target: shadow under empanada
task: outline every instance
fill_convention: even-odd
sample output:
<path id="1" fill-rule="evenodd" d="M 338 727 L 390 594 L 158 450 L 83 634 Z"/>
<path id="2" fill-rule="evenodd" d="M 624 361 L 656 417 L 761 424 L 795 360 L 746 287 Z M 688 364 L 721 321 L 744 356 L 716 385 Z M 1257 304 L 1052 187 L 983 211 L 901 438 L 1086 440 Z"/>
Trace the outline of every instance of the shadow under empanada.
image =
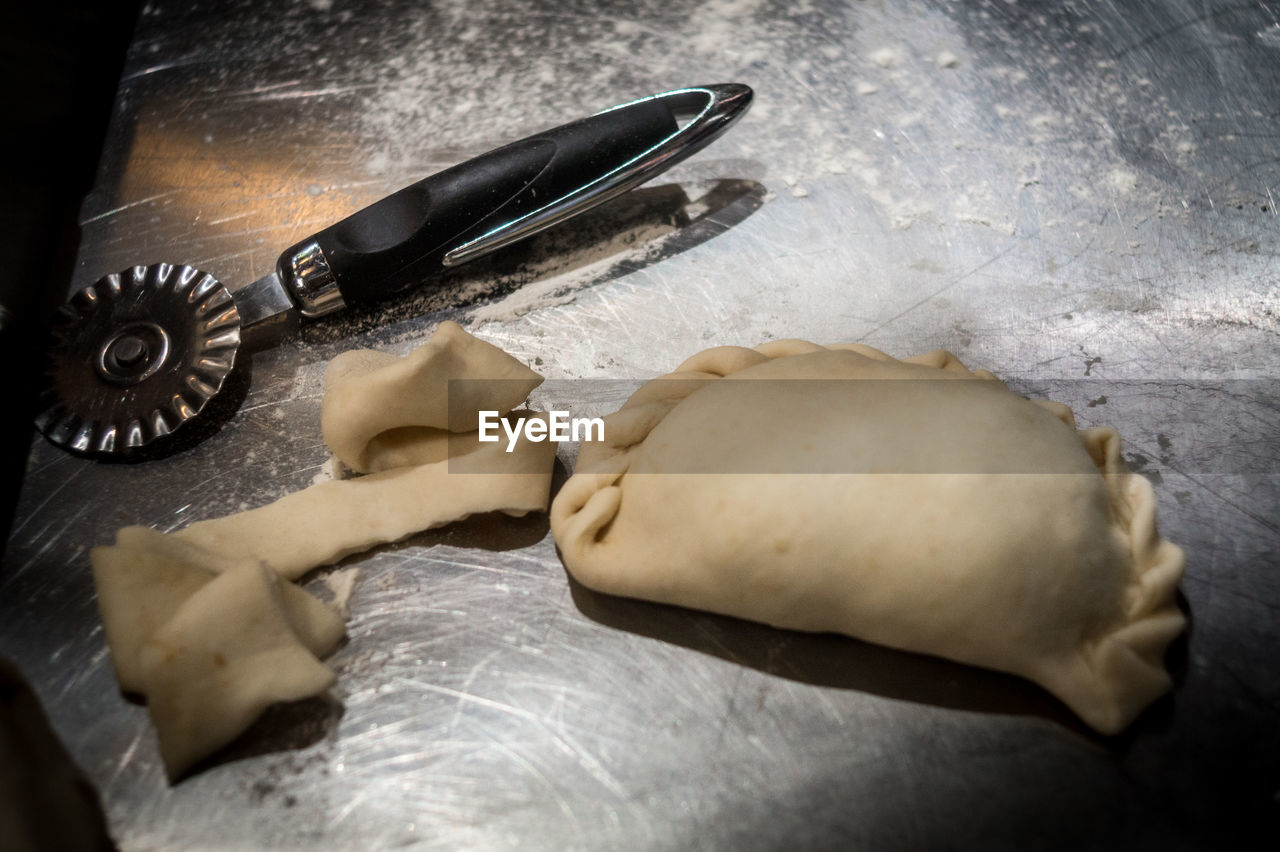
<path id="1" fill-rule="evenodd" d="M 514 517 L 498 511 L 473 515 L 437 528 L 418 533 L 396 542 L 383 545 L 355 554 L 338 563 L 337 568 L 361 562 L 371 556 L 408 547 L 432 547 L 438 545 L 501 552 L 521 549 L 541 542 L 549 532 L 549 514 L 545 512 L 532 512 L 521 517 Z M 549 503 L 569 475 L 562 460 L 557 458 L 553 466 Z M 317 575 L 313 572 L 304 579 Z"/>
<path id="2" fill-rule="evenodd" d="M 607 595 L 588 589 L 566 572 L 574 604 L 584 616 L 603 625 L 677 645 L 749 667 L 770 675 L 819 686 L 852 690 L 925 705 L 989 714 L 1032 716 L 1048 719 L 1112 751 L 1124 751 L 1140 730 L 1160 730 L 1171 724 L 1173 695 L 1167 694 L 1153 704 L 1121 734 L 1105 737 L 1087 726 L 1061 702 L 1039 686 L 1020 677 L 922 654 L 901 651 L 832 633 L 806 633 L 676 606 Z M 1186 630 L 1169 649 L 1166 660 L 1177 684 L 1185 673 L 1190 619 Z M 1189 612 L 1184 597 L 1179 602 L 1185 612 Z"/>

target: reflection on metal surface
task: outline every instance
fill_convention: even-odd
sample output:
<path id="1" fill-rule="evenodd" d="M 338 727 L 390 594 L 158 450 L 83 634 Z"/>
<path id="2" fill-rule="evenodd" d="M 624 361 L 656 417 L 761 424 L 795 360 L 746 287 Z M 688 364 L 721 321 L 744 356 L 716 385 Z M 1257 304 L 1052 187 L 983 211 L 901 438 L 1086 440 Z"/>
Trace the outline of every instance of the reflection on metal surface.
<path id="1" fill-rule="evenodd" d="M 337 281 L 322 250 L 318 244 L 312 241 L 287 258 L 286 279 L 287 287 L 299 307 L 302 317 L 317 318 L 340 310 L 346 306 L 338 287 Z"/>
<path id="2" fill-rule="evenodd" d="M 598 114 L 606 114 L 641 102 L 660 101 L 667 103 L 674 114 L 686 121 L 673 134 L 623 165 L 566 195 L 486 233 L 448 252 L 443 260 L 447 267 L 461 264 L 530 236 L 626 192 L 700 150 L 720 136 L 745 113 L 751 102 L 751 89 L 739 83 L 675 90 L 616 106 Z"/>

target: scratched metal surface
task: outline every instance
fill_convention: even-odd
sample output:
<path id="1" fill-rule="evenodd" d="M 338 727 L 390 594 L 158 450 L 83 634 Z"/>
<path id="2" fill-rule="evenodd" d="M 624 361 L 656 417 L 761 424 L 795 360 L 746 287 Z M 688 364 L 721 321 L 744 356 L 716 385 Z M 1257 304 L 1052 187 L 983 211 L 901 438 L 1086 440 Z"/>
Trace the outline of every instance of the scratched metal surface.
<path id="1" fill-rule="evenodd" d="M 97 186 L 85 205 L 76 287 L 129 265 L 165 259 L 199 264 L 235 288 L 260 276 L 291 241 L 402 184 L 502 142 L 633 96 L 697 82 L 746 81 L 758 92 L 753 114 L 694 161 L 580 224 L 454 274 L 433 290 L 310 328 L 301 340 L 255 354 L 239 406 L 208 439 L 170 458 L 133 466 L 86 463 L 36 442 L 0 581 L 0 647 L 31 676 L 69 750 L 101 790 L 113 833 L 124 847 L 763 848 L 857 844 L 876 848 L 1196 845 L 1224 839 L 1248 819 L 1275 820 L 1280 779 L 1280 480 L 1277 476 L 1280 138 L 1280 5 L 1273 2 L 821 2 L 439 2 L 314 0 L 282 4 L 153 2 L 143 13 L 127 65 Z M 406 351 L 448 316 L 557 378 L 654 376 L 704 346 L 786 337 L 866 342 L 900 355 L 938 347 L 1075 406 L 1084 422 L 1120 427 L 1129 459 L 1156 483 L 1165 535 L 1187 548 L 1191 640 L 1173 656 L 1179 687 L 1116 740 L 1092 737 L 1040 690 L 1010 678 L 832 637 L 808 636 L 590 593 L 567 581 L 544 520 L 477 519 L 345 561 L 336 571 L 357 571 L 332 698 L 274 712 L 222 761 L 172 788 L 164 781 L 144 709 L 118 697 L 103 644 L 85 553 L 132 522 L 168 529 L 268 501 L 309 484 L 328 457 L 318 432 L 319 376 L 332 354 L 354 346 Z M 322 572 L 308 583 L 324 595 L 339 575 Z"/>

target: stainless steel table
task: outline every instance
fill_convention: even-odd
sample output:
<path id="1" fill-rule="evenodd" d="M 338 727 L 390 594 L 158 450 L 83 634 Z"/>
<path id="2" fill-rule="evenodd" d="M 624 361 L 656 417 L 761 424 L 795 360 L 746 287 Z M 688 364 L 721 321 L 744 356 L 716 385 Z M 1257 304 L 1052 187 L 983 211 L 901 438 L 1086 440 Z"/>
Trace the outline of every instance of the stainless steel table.
<path id="1" fill-rule="evenodd" d="M 1061 847 L 1223 843 L 1246 820 L 1276 820 L 1280 790 L 1280 487 L 1276 464 L 1280 312 L 1280 4 L 1273 2 L 766 2 L 754 0 L 411 2 L 150 3 L 139 20 L 96 188 L 85 204 L 75 288 L 136 263 L 175 259 L 211 270 L 234 289 L 259 277 L 291 241 L 405 183 L 498 144 L 635 96 L 693 83 L 745 81 L 758 93 L 752 113 L 711 149 L 597 215 L 459 271 L 390 305 L 312 325 L 300 340 L 254 354 L 239 407 L 203 442 L 162 460 L 137 465 L 84 462 L 36 441 L 0 581 L 0 649 L 25 668 L 75 758 L 100 788 L 115 836 L 125 848 L 374 847 L 508 848 Z M 220 763 L 171 788 L 164 779 L 144 709 L 117 695 L 96 611 L 86 552 L 126 523 L 171 529 L 274 499 L 309 484 L 328 458 L 318 427 L 321 370 L 334 353 L 358 346 L 406 352 L 449 317 L 556 378 L 648 378 L 709 345 L 786 337 L 870 343 L 900 356 L 942 347 L 1030 392 L 1072 403 L 1084 423 L 1118 426 L 1130 461 L 1157 485 L 1164 534 L 1187 549 L 1190 639 L 1173 653 L 1179 686 L 1118 739 L 1094 737 L 1038 688 L 1003 676 L 833 637 L 798 635 L 719 617 L 592 594 L 567 580 L 544 520 L 476 519 L 350 559 L 307 583 L 324 595 L 352 580 L 348 643 L 331 659 L 340 676 L 331 698 L 275 711 Z"/>

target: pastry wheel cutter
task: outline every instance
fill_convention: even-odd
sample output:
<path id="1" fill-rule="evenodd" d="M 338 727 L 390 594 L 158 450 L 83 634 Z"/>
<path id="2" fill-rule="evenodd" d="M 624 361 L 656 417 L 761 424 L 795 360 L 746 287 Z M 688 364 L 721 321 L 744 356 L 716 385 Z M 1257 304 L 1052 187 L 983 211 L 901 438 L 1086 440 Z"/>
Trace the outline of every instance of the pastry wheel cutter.
<path id="1" fill-rule="evenodd" d="M 130 453 L 170 434 L 199 416 L 230 376 L 243 335 L 247 330 L 289 326 L 355 305 L 373 303 L 430 280 L 433 275 L 516 242 L 603 203 L 635 187 L 709 144 L 745 113 L 752 99 L 752 89 L 737 83 L 677 89 L 636 100 L 504 146 L 412 184 L 285 249 L 270 274 L 232 293 L 212 274 L 188 265 L 155 263 L 110 274 L 75 293 L 55 315 L 47 384 L 35 424 L 55 446 L 98 457 Z"/>

